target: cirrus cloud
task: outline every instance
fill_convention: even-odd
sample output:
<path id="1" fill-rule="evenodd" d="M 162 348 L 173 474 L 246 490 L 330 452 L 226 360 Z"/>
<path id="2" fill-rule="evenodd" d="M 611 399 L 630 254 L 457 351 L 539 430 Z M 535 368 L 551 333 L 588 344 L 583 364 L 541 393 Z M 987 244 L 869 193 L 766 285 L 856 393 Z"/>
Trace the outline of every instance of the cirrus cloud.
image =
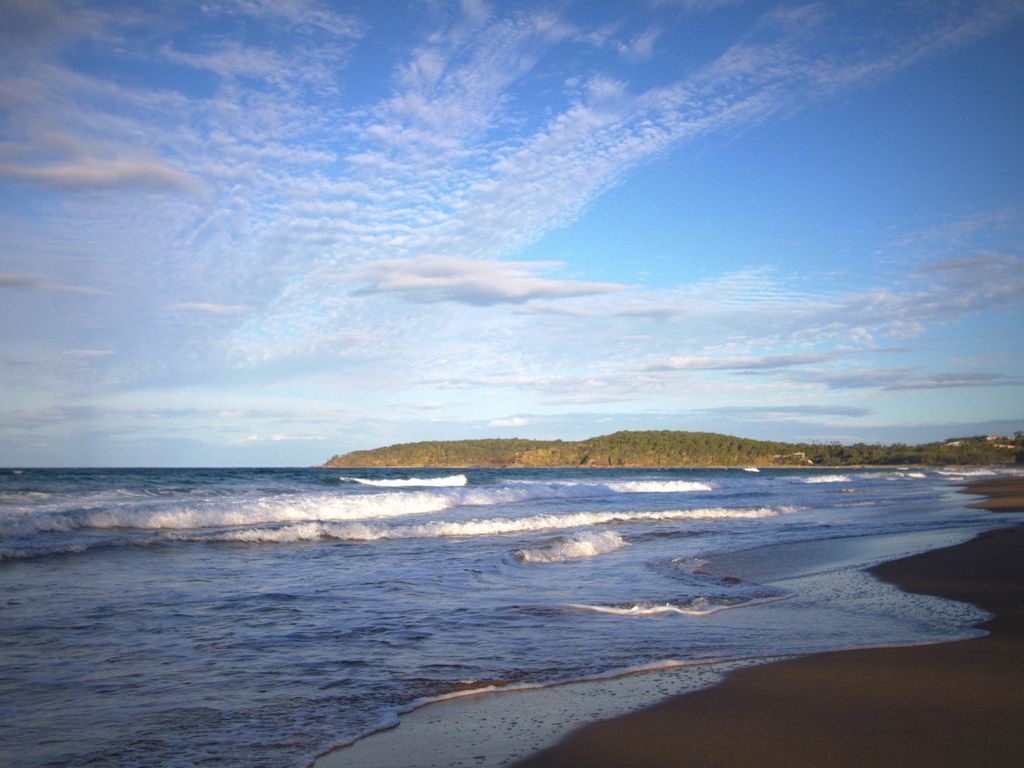
<path id="1" fill-rule="evenodd" d="M 247 312 L 250 309 L 244 305 L 232 305 L 202 302 L 184 302 L 169 305 L 169 309 L 182 312 L 187 312 L 207 314 L 224 315 L 239 314 Z"/>
<path id="2" fill-rule="evenodd" d="M 388 259 L 376 261 L 361 268 L 358 274 L 367 284 L 355 291 L 356 296 L 383 293 L 397 293 L 412 301 L 423 303 L 452 302 L 481 306 L 512 303 L 517 304 L 540 298 L 547 299 L 575 297 L 609 293 L 623 290 L 624 286 L 608 283 L 548 279 L 536 276 L 538 271 L 556 268 L 560 264 L 552 262 L 510 262 L 486 261 L 455 257 L 424 257 L 415 259 Z"/>
<path id="3" fill-rule="evenodd" d="M 196 185 L 187 175 L 165 163 L 148 160 L 123 158 L 115 159 L 80 158 L 69 162 L 45 164 L 0 164 L 0 177 L 6 177 L 46 188 L 69 191 L 126 188 L 157 192 L 179 192 L 192 190 Z"/>

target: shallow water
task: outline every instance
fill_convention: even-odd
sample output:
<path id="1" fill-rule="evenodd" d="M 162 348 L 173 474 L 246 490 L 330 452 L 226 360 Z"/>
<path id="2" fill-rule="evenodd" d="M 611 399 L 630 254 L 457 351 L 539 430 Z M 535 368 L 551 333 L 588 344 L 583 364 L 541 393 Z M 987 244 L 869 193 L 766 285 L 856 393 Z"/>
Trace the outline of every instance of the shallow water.
<path id="1" fill-rule="evenodd" d="M 955 541 L 1002 522 L 988 513 L 968 509 L 952 484 L 959 476 L 932 471 L 710 470 L 464 470 L 206 470 L 0 470 L 0 653 L 4 660 L 0 693 L 0 758 L 18 765 L 305 765 L 324 748 L 378 729 L 416 701 L 487 685 L 536 684 L 584 678 L 653 663 L 783 655 L 837 647 L 924 642 L 968 636 L 981 613 L 943 600 L 893 598 L 893 590 L 855 572 L 859 565 Z M 783 560 L 756 557 L 757 548 L 808 540 L 819 553 Z"/>

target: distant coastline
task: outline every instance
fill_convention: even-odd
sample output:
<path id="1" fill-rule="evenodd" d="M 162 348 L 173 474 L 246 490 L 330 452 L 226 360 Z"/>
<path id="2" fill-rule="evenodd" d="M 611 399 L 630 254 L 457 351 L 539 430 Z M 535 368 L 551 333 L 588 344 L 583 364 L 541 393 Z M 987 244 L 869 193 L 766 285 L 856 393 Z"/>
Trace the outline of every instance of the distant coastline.
<path id="1" fill-rule="evenodd" d="M 653 468 L 709 468 L 862 467 L 955 465 L 974 466 L 1024 463 L 1024 432 L 1012 436 L 990 435 L 951 438 L 945 441 L 914 445 L 898 444 L 884 445 L 859 443 L 851 445 L 794 443 L 755 440 L 715 433 L 678 431 L 623 431 L 579 441 L 511 439 L 485 439 L 405 443 L 335 455 L 321 466 L 325 468 Z"/>

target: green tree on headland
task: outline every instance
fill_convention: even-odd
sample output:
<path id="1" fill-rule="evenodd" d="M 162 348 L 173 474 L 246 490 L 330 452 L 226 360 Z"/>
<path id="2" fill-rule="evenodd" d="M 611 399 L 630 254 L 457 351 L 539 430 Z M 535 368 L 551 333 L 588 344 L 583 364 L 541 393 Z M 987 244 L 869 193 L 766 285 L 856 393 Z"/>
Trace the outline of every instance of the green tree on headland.
<path id="1" fill-rule="evenodd" d="M 1004 464 L 1024 460 L 1024 433 L 1019 432 L 1013 437 L 975 436 L 918 445 L 893 444 L 887 445 L 858 443 L 853 445 L 788 443 L 754 440 L 713 433 L 677 431 L 624 431 L 579 441 L 508 439 L 488 439 L 407 443 L 333 456 L 324 467 L 684 467 L 707 466 L 811 466 L 989 464 Z"/>

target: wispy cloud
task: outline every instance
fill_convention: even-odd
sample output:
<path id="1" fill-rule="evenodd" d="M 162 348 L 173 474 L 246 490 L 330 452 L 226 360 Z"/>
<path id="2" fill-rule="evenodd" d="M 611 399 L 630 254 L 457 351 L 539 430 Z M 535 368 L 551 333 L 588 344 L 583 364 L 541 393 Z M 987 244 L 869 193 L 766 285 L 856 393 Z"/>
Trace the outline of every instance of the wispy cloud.
<path id="1" fill-rule="evenodd" d="M 951 322 L 980 312 L 1021 303 L 1024 299 L 1024 259 L 1015 255 L 985 255 L 940 262 L 907 276 L 908 289 L 900 291 L 888 287 L 862 292 L 853 292 L 825 308 L 802 314 L 800 319 L 805 329 L 804 336 L 818 338 L 849 334 L 856 329 L 893 338 L 905 338 L 920 334 L 926 325 Z"/>
<path id="2" fill-rule="evenodd" d="M 889 390 L 916 390 L 995 386 L 1021 385 L 1022 381 L 1021 377 L 1009 377 L 1000 372 L 972 371 L 938 373 L 930 376 L 917 376 L 898 379 L 889 383 L 885 388 Z"/>
<path id="3" fill-rule="evenodd" d="M 807 380 L 827 385 L 830 389 L 870 389 L 894 391 L 904 391 L 1018 385 L 1022 382 L 1019 377 L 1010 377 L 1000 372 L 982 371 L 953 371 L 922 375 L 912 368 L 906 367 L 897 368 L 860 369 L 826 372 L 812 372 L 805 374 Z"/>
<path id="4" fill-rule="evenodd" d="M 169 305 L 169 309 L 182 312 L 198 313 L 203 314 L 226 315 L 241 314 L 250 310 L 246 305 L 234 305 L 200 302 L 184 302 Z"/>
<path id="5" fill-rule="evenodd" d="M 558 268 L 560 264 L 541 262 L 493 262 L 451 257 L 424 257 L 417 259 L 376 261 L 360 269 L 357 275 L 368 283 L 354 292 L 358 295 L 381 293 L 398 293 L 414 301 L 429 303 L 451 301 L 480 306 L 508 303 L 520 303 L 540 298 L 572 297 L 608 293 L 622 290 L 623 286 L 605 283 L 547 279 L 535 276 L 538 271 Z"/>
<path id="6" fill-rule="evenodd" d="M 522 417 L 511 417 L 507 418 L 495 419 L 488 422 L 488 427 L 500 428 L 517 427 L 528 425 L 531 421 L 529 419 Z"/>
<path id="7" fill-rule="evenodd" d="M 249 434 L 244 439 L 245 442 L 285 442 L 308 441 L 320 442 L 326 439 L 323 435 L 294 435 L 283 433 L 274 433 L 268 436 L 264 436 L 259 434 Z"/>
<path id="8" fill-rule="evenodd" d="M 537 302 L 525 307 L 518 307 L 514 310 L 517 314 L 532 315 L 558 315 L 582 318 L 646 318 L 661 321 L 667 321 L 688 313 L 687 307 L 678 305 L 658 305 L 640 296 L 632 299 L 636 304 L 608 305 L 601 307 L 558 304 Z M 637 296 L 635 291 L 631 296 Z"/>
<path id="9" fill-rule="evenodd" d="M 119 158 L 114 159 L 82 158 L 71 162 L 40 164 L 0 164 L 0 175 L 45 187 L 63 190 L 134 189 L 158 192 L 169 191 L 180 192 L 195 189 L 195 183 L 184 173 L 164 163 L 144 160 Z"/>
<path id="10" fill-rule="evenodd" d="M 274 51 L 244 46 L 237 42 L 229 42 L 217 50 L 198 53 L 181 51 L 166 45 L 161 50 L 163 56 L 173 62 L 183 64 L 196 69 L 205 70 L 224 78 L 250 77 L 279 82 L 288 77 L 285 58 Z"/>
<path id="11" fill-rule="evenodd" d="M 101 349 L 74 349 L 65 351 L 62 353 L 64 357 L 81 360 L 85 360 L 108 357 L 116 354 L 115 350 Z"/>
<path id="12" fill-rule="evenodd" d="M 600 72 L 583 73 L 554 97 L 544 112 L 528 116 L 519 106 L 539 79 L 550 83 L 549 57 L 583 45 L 587 33 L 619 41 L 640 59 L 654 52 L 660 27 L 649 26 L 629 36 L 604 24 L 587 31 L 544 9 L 503 14 L 480 3 L 464 3 L 453 23 L 424 33 L 392 70 L 390 93 L 357 106 L 341 98 L 344 64 L 366 27 L 350 16 L 318 3 L 223 2 L 205 3 L 199 15 L 262 25 L 261 47 L 241 38 L 201 36 L 188 44 L 164 39 L 156 49 L 165 65 L 212 73 L 219 81 L 211 96 L 170 90 L 146 92 L 127 80 L 88 76 L 41 54 L 13 68 L 5 86 L 17 132 L 0 159 L 7 176 L 56 191 L 76 188 L 188 192 L 158 213 L 134 205 L 108 214 L 136 232 L 141 215 L 181 252 L 199 249 L 187 273 L 195 288 L 214 275 L 260 274 L 245 324 L 221 347 L 254 362 L 294 354 L 344 330 L 339 324 L 364 310 L 352 301 L 388 291 L 420 303 L 521 304 L 559 298 L 552 313 L 584 315 L 586 306 L 564 304 L 564 300 L 612 293 L 611 284 L 542 277 L 515 256 L 550 231 L 576 220 L 598 196 L 621 181 L 630 170 L 675 147 L 707 136 L 726 135 L 790 113 L 813 99 L 905 67 L 925 56 L 993 28 L 1014 11 L 1003 3 L 988 3 L 929 16 L 915 16 L 897 33 L 866 35 L 862 48 L 829 51 L 830 30 L 842 21 L 827 10 L 767 14 L 752 32 L 703 65 L 689 68 L 676 81 L 646 89 Z M 89 40 L 110 39 L 130 60 L 146 56 L 128 33 L 129 23 L 95 13 L 78 25 Z M 612 315 L 670 320 L 691 309 L 687 302 L 606 305 Z M 64 148 L 40 142 L 45 124 L 69 126 Z M 479 261 L 509 279 L 507 287 L 468 262 Z M 428 274 L 446 259 L 461 264 L 444 275 Z M 688 10 L 708 9 L 722 3 L 690 2 Z"/>
<path id="13" fill-rule="evenodd" d="M 753 419 L 766 421 L 787 420 L 796 417 L 808 417 L 837 416 L 853 418 L 859 418 L 871 415 L 872 411 L 867 408 L 854 406 L 832 405 L 768 405 L 766 406 L 735 406 L 701 409 L 694 413 L 724 416 L 731 418 Z"/>
<path id="14" fill-rule="evenodd" d="M 37 275 L 22 273 L 0 272 L 0 289 L 7 288 L 52 291 L 58 291 L 74 293 L 98 295 L 104 295 L 108 292 L 91 286 L 73 285 L 53 281 Z"/>
<path id="15" fill-rule="evenodd" d="M 622 42 L 618 43 L 617 48 L 620 54 L 626 58 L 631 60 L 640 61 L 650 58 L 654 52 L 655 45 L 658 39 L 661 34 L 661 30 L 656 28 L 650 28 L 638 34 L 627 42 Z"/>
<path id="16" fill-rule="evenodd" d="M 220 13 L 239 12 L 257 18 L 283 23 L 291 30 L 311 30 L 323 32 L 339 38 L 359 38 L 363 32 L 362 26 L 354 17 L 331 10 L 322 3 L 315 0 L 219 0 L 217 1 L 204 3 L 204 10 L 209 13 Z"/>
<path id="17" fill-rule="evenodd" d="M 745 0 L 650 0 L 655 6 L 676 6 L 689 11 L 710 11 L 718 8 L 738 5 L 747 1 Z"/>
<path id="18" fill-rule="evenodd" d="M 6 372 L 21 370 L 34 373 L 45 372 L 48 379 L 48 384 L 53 384 L 59 379 L 75 379 L 103 361 L 114 359 L 118 352 L 108 349 L 70 349 L 32 354 L 10 356 L 0 361 L 0 368 L 6 369 Z"/>
<path id="19" fill-rule="evenodd" d="M 673 356 L 665 364 L 652 367 L 652 370 L 695 370 L 750 371 L 770 370 L 819 364 L 835 359 L 836 355 L 831 353 L 815 353 L 811 354 L 784 354 L 786 355 L 700 357 L 690 356 Z"/>
<path id="20" fill-rule="evenodd" d="M 376 409 L 466 410 L 456 393 L 478 409 L 469 418 L 481 429 L 517 426 L 511 420 L 566 405 L 582 413 L 605 401 L 633 410 L 773 400 L 780 415 L 820 397 L 866 398 L 1014 383 L 1014 371 L 966 370 L 971 364 L 912 357 L 889 369 L 874 357 L 907 337 L 935 343 L 936 328 L 1020 306 L 1024 294 L 1024 263 L 1019 255 L 1020 210 L 1005 207 L 876 259 L 871 243 L 819 256 L 841 274 L 794 274 L 781 250 L 732 255 L 669 245 L 648 259 L 646 232 L 618 255 L 595 238 L 586 218 L 597 200 L 637 171 L 688 146 L 724 153 L 738 134 L 781 121 L 836 94 L 862 88 L 999 30 L 1024 13 L 1021 3 L 1005 1 L 785 5 L 769 10 L 728 0 L 651 0 L 633 14 L 593 11 L 593 4 L 412 3 L 408 25 L 372 24 L 356 17 L 356 6 L 300 0 L 208 0 L 200 5 L 118 7 L 41 1 L 7 3 L 2 42 L 0 183 L 6 191 L 3 288 L 9 313 L 61 303 L 7 346 L 5 360 L 30 359 L 39 333 L 62 365 L 108 369 L 107 386 L 165 386 L 199 377 L 266 382 Z M 290 425 L 264 422 L 232 425 L 231 437 L 293 435 Z M 711 24 L 727 20 L 709 45 L 679 47 L 694 25 Z M 253 411 L 253 400 L 226 400 L 219 391 L 216 410 Z M 638 253 L 650 272 L 634 280 L 625 265 Z M 844 412 L 792 412 L 793 417 L 857 416 L 857 403 Z M 95 303 L 46 292 L 104 295 L 102 309 Z M 478 403 L 497 390 L 503 395 L 498 413 Z M 982 238 L 998 224 L 1007 224 L 1014 236 Z M 693 209 L 679 196 L 680 222 Z M 671 173 L 699 172 L 682 162 Z"/>

